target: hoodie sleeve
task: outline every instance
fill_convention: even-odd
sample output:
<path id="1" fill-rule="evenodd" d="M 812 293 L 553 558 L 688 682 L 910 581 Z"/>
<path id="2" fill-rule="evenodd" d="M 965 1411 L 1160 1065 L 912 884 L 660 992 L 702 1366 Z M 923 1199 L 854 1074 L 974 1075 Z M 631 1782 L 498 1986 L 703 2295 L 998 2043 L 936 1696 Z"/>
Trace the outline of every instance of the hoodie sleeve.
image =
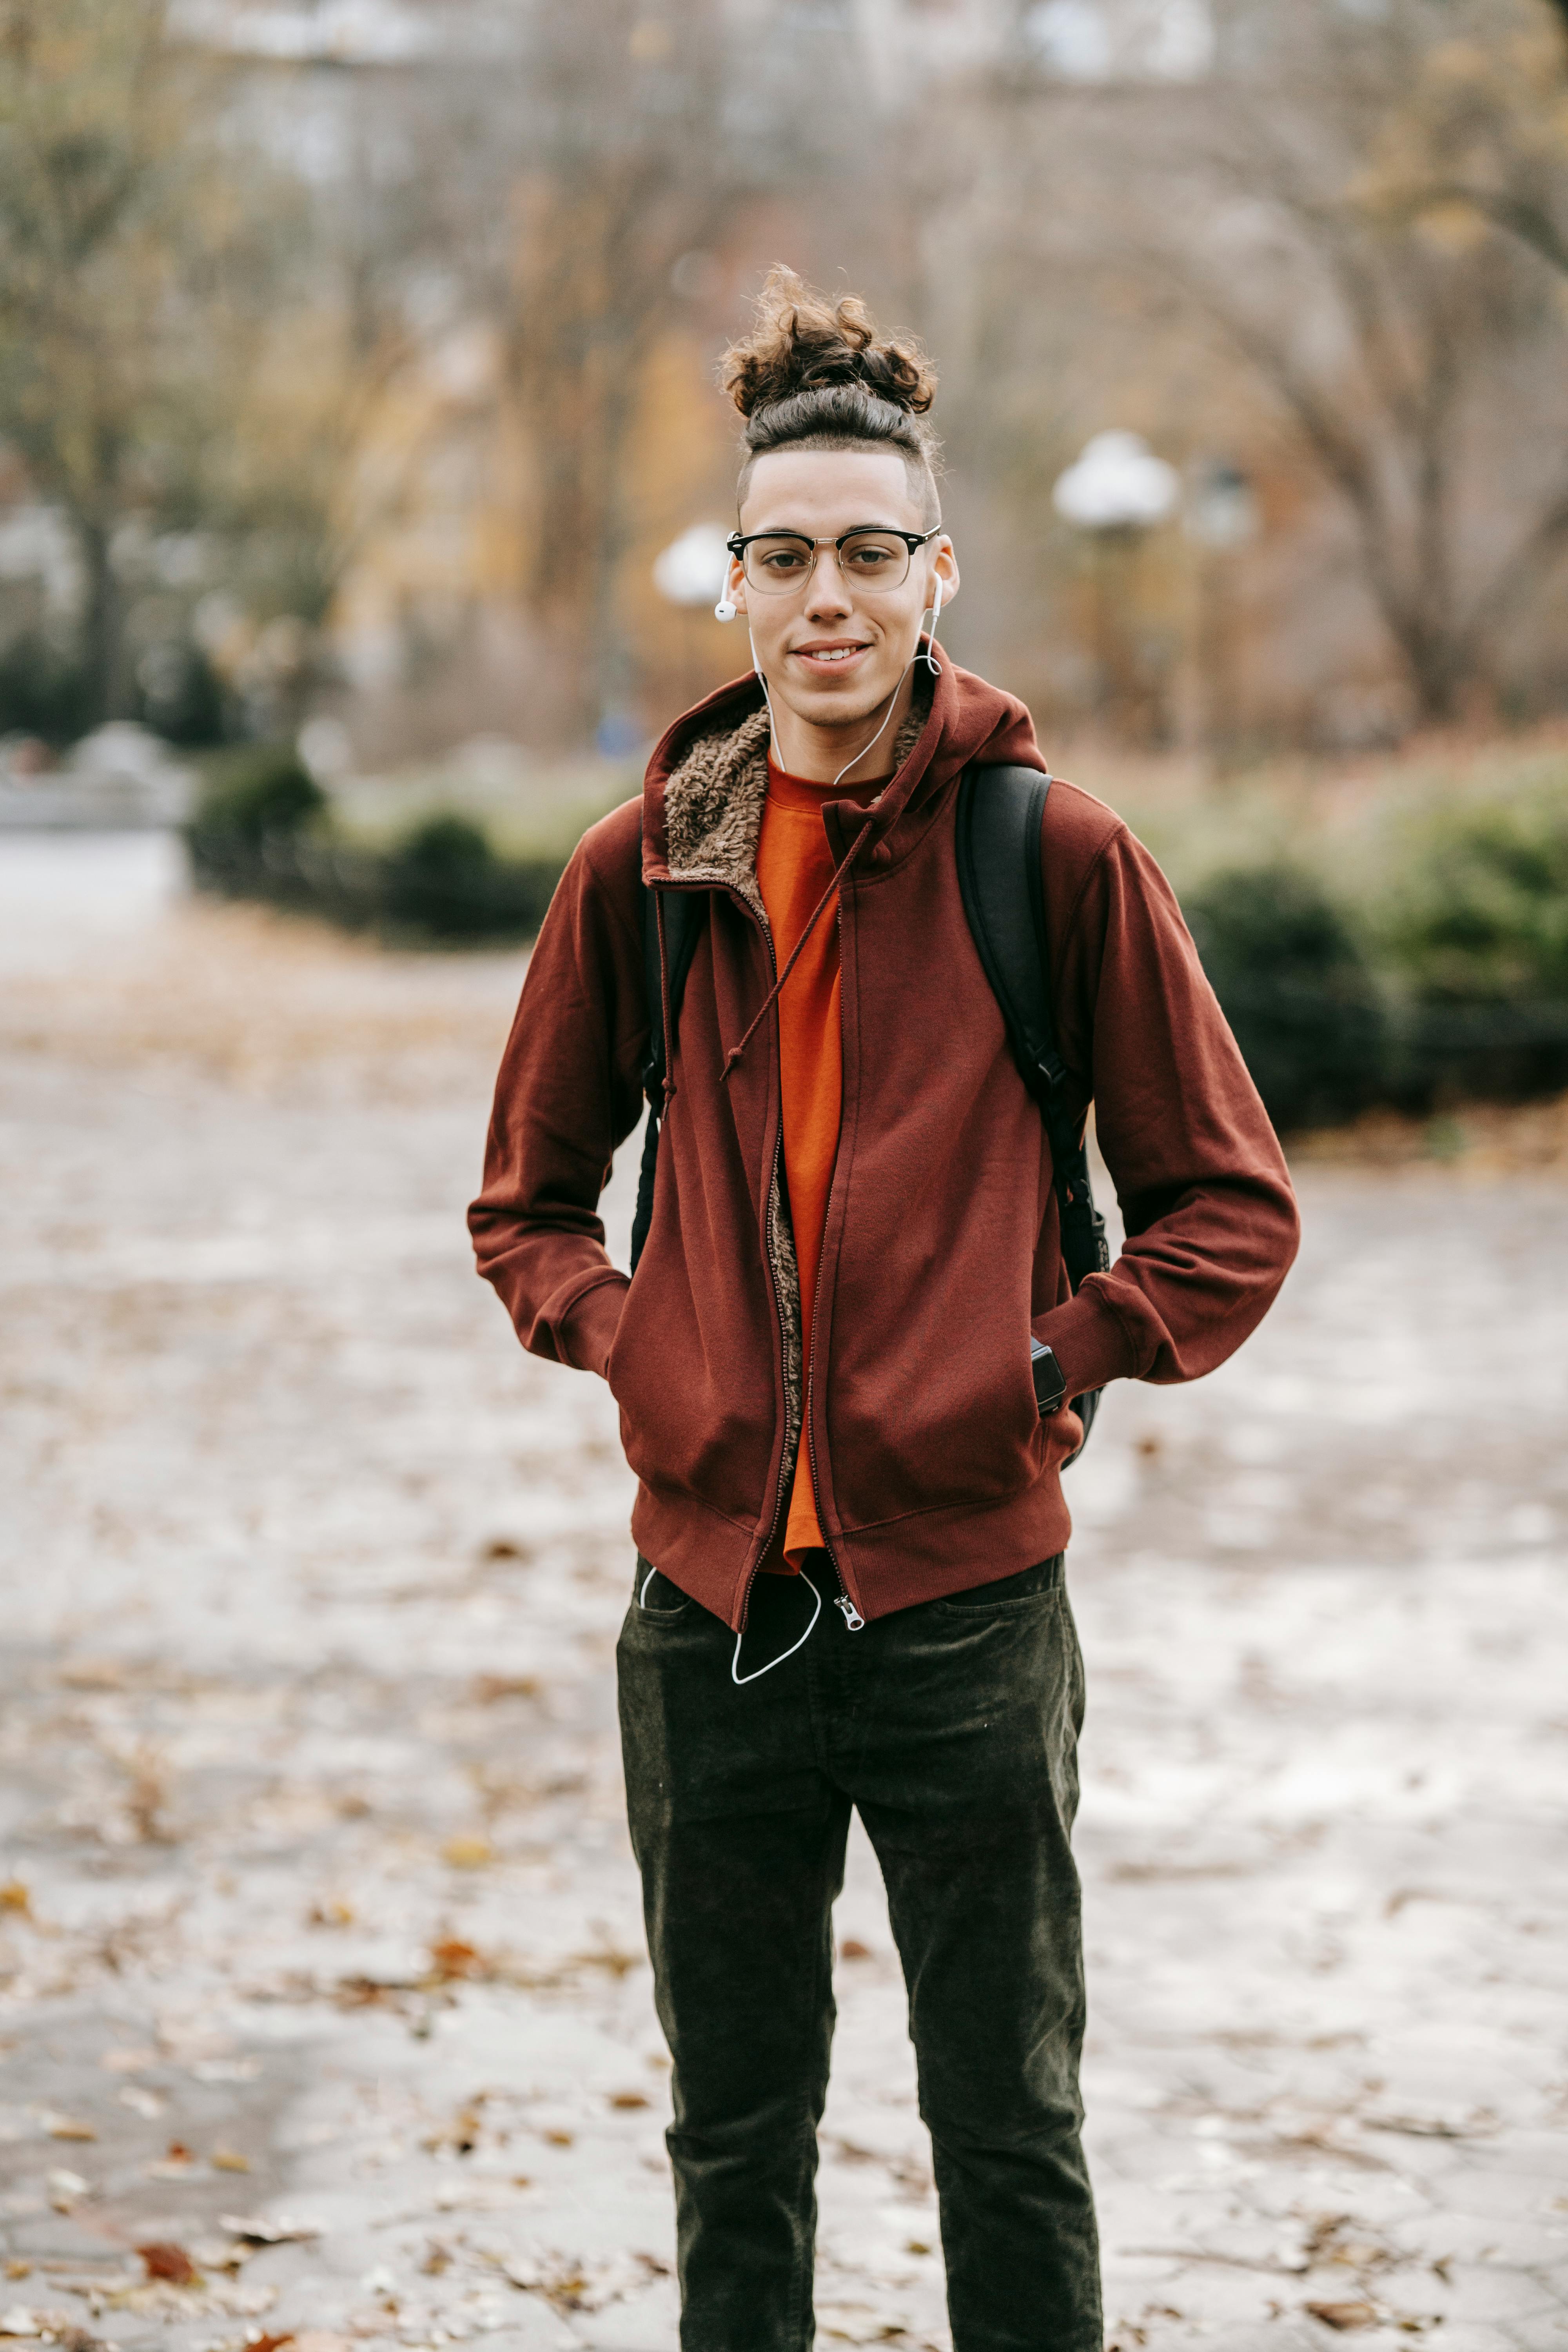
<path id="1" fill-rule="evenodd" d="M 1098 1144 L 1116 1186 L 1126 1231 L 1124 1249 L 1108 1274 L 1090 1276 L 1074 1298 L 1035 1318 L 1036 1334 L 1056 1350 L 1074 1394 L 1120 1375 L 1173 1384 L 1212 1371 L 1253 1331 L 1276 1296 L 1298 1250 L 1299 1220 L 1283 1154 L 1165 878 L 1145 848 L 1118 822 L 1089 864 L 1074 899 L 1066 896 L 1075 859 L 1047 856 L 1047 930 L 1058 941 L 1055 993 L 1061 1055 L 1071 1071 L 1092 1081 Z"/>
<path id="2" fill-rule="evenodd" d="M 640 1071 L 648 1032 L 637 888 L 640 851 L 640 803 L 616 811 L 585 835 L 561 878 L 533 950 L 498 1079 L 485 1160 L 483 1188 L 468 1213 L 479 1274 L 495 1286 L 526 1349 L 552 1361 L 604 1372 L 629 1277 L 612 1265 L 597 1208 L 616 1150 L 637 1123 L 642 1106 Z"/>

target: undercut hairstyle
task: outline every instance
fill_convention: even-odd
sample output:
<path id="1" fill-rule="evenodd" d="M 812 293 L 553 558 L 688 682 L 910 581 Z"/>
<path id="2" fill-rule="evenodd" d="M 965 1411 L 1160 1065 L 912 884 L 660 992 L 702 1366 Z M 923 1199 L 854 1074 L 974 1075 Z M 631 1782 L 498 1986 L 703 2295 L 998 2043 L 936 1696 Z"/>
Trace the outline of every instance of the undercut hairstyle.
<path id="1" fill-rule="evenodd" d="M 773 268 L 758 299 L 752 332 L 729 347 L 720 363 L 721 380 L 744 418 L 744 456 L 737 487 L 738 508 L 743 504 L 757 459 L 775 450 L 888 451 L 901 457 L 910 491 L 928 529 L 940 525 L 940 441 L 926 417 L 938 386 L 936 373 L 918 341 L 880 337 L 860 298 L 847 294 L 836 302 L 807 287 L 794 270 L 780 263 Z"/>

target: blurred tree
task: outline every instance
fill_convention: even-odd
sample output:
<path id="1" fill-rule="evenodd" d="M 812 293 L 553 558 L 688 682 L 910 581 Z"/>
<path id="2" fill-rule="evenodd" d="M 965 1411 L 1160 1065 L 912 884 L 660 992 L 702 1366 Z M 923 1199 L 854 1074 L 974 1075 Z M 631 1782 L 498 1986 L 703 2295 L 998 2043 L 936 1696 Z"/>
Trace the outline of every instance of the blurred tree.
<path id="1" fill-rule="evenodd" d="M 1568 544 L 1568 492 L 1561 439 L 1487 446 L 1479 420 L 1502 383 L 1518 432 L 1528 414 L 1528 353 L 1552 344 L 1541 422 L 1565 356 L 1560 320 L 1499 231 L 1476 213 L 1400 218 L 1372 197 L 1368 167 L 1454 21 L 1454 9 L 1418 0 L 1373 12 L 1306 0 L 1285 20 L 1269 9 L 1244 9 L 1250 36 L 1196 114 L 1202 145 L 1164 194 L 1165 232 L 1145 231 L 1146 248 L 1241 353 L 1290 420 L 1308 456 L 1350 509 L 1365 581 L 1406 668 L 1420 717 L 1442 722 L 1489 661 L 1490 634 L 1525 585 Z M 1489 467 L 1489 503 L 1517 517 L 1510 544 L 1498 551 L 1495 530 L 1470 530 L 1482 467 Z"/>
<path id="2" fill-rule="evenodd" d="M 1434 218 L 1458 210 L 1509 233 L 1560 273 L 1568 274 L 1568 0 L 1492 0 L 1486 21 L 1438 44 L 1424 61 L 1413 87 L 1390 116 L 1363 189 L 1369 205 L 1394 219 Z"/>
<path id="3" fill-rule="evenodd" d="M 640 488 L 631 478 L 638 436 L 667 348 L 709 310 L 708 348 L 737 323 L 735 305 L 719 309 L 732 258 L 755 223 L 805 247 L 815 205 L 832 213 L 835 264 L 847 257 L 846 217 L 879 247 L 882 215 L 861 202 L 882 131 L 863 87 L 860 56 L 837 9 L 741 10 L 726 0 L 603 0 L 592 10 L 534 5 L 500 14 L 512 68 L 489 72 L 489 152 L 513 162 L 509 202 L 491 205 L 492 230 L 471 240 L 468 257 L 489 251 L 488 308 L 501 325 L 507 397 L 515 431 L 522 593 L 542 633 L 578 677 L 584 732 L 635 714 L 640 686 L 634 630 L 621 606 L 625 562 L 637 532 Z M 715 395 L 701 431 L 723 437 L 726 413 Z"/>
<path id="4" fill-rule="evenodd" d="M 510 248 L 500 284 L 507 381 L 526 449 L 530 481 L 524 560 L 526 597 L 552 642 L 581 660 L 584 732 L 626 713 L 636 685 L 625 631 L 616 606 L 616 573 L 627 534 L 624 457 L 645 378 L 673 308 L 671 274 L 683 257 L 703 255 L 735 194 L 721 133 L 726 45 L 718 0 L 691 0 L 655 16 L 635 0 L 607 0 L 593 12 L 549 9 L 533 14 L 521 63 L 536 108 L 510 213 Z"/>
<path id="5" fill-rule="evenodd" d="M 1505 621 L 1568 549 L 1568 496 L 1560 389 L 1568 344 L 1562 306 L 1525 241 L 1479 207 L 1394 200 L 1392 158 L 1425 79 L 1457 39 L 1485 49 L 1501 12 L 1556 58 L 1563 46 L 1542 0 L 1229 0 L 1214 13 L 1214 53 L 1183 72 L 1085 75 L 1025 63 L 971 101 L 963 135 L 988 209 L 970 205 L 978 231 L 1007 241 L 986 331 L 994 346 L 1022 348 L 1049 317 L 1056 348 L 1041 410 L 1076 408 L 1079 433 L 1111 424 L 1137 426 L 1168 455 L 1197 460 L 1216 450 L 1273 469 L 1296 511 L 1270 525 L 1309 545 L 1312 521 L 1300 486 L 1310 469 L 1350 522 L 1344 542 L 1383 624 L 1417 716 L 1442 721 L 1500 671 Z M 950 279 L 967 288 L 950 239 L 943 253 Z"/>
<path id="6" fill-rule="evenodd" d="M 320 438 L 296 340 L 291 371 L 279 367 L 284 313 L 300 293 L 289 276 L 306 226 L 297 190 L 241 132 L 229 109 L 231 82 L 214 57 L 174 37 L 168 0 L 0 0 L 0 435 L 20 456 L 35 494 L 64 517 L 76 544 L 82 575 L 80 724 L 138 709 L 138 636 L 156 663 L 180 644 L 181 614 L 202 590 L 258 562 L 275 574 L 262 614 L 321 604 L 324 521 L 321 487 L 302 457 Z M 174 597 L 159 554 L 160 534 L 179 534 L 188 594 Z M 138 593 L 155 609 L 152 635 L 131 626 Z"/>

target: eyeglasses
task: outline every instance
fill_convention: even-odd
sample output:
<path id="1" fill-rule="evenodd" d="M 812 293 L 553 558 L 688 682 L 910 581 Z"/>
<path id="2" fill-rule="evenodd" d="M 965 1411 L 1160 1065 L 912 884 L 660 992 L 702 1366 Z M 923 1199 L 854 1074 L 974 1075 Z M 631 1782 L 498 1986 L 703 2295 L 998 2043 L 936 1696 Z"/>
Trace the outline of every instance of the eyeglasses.
<path id="1" fill-rule="evenodd" d="M 841 577 L 858 586 L 880 591 L 897 588 L 907 579 L 913 553 L 940 532 L 941 525 L 919 534 L 887 527 L 863 527 L 834 538 L 817 540 L 790 532 L 731 536 L 726 543 L 732 559 L 741 563 L 747 586 L 764 593 L 790 593 L 801 589 L 814 575 L 821 548 L 833 547 Z"/>

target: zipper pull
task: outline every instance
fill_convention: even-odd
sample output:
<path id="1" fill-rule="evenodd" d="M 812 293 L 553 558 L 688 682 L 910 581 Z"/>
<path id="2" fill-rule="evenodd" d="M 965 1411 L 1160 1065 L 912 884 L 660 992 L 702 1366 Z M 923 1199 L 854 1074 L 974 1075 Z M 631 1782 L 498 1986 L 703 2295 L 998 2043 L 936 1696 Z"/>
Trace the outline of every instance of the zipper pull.
<path id="1" fill-rule="evenodd" d="M 834 1605 L 842 1612 L 847 1630 L 852 1633 L 863 1629 L 866 1622 L 847 1591 L 837 1598 Z"/>

